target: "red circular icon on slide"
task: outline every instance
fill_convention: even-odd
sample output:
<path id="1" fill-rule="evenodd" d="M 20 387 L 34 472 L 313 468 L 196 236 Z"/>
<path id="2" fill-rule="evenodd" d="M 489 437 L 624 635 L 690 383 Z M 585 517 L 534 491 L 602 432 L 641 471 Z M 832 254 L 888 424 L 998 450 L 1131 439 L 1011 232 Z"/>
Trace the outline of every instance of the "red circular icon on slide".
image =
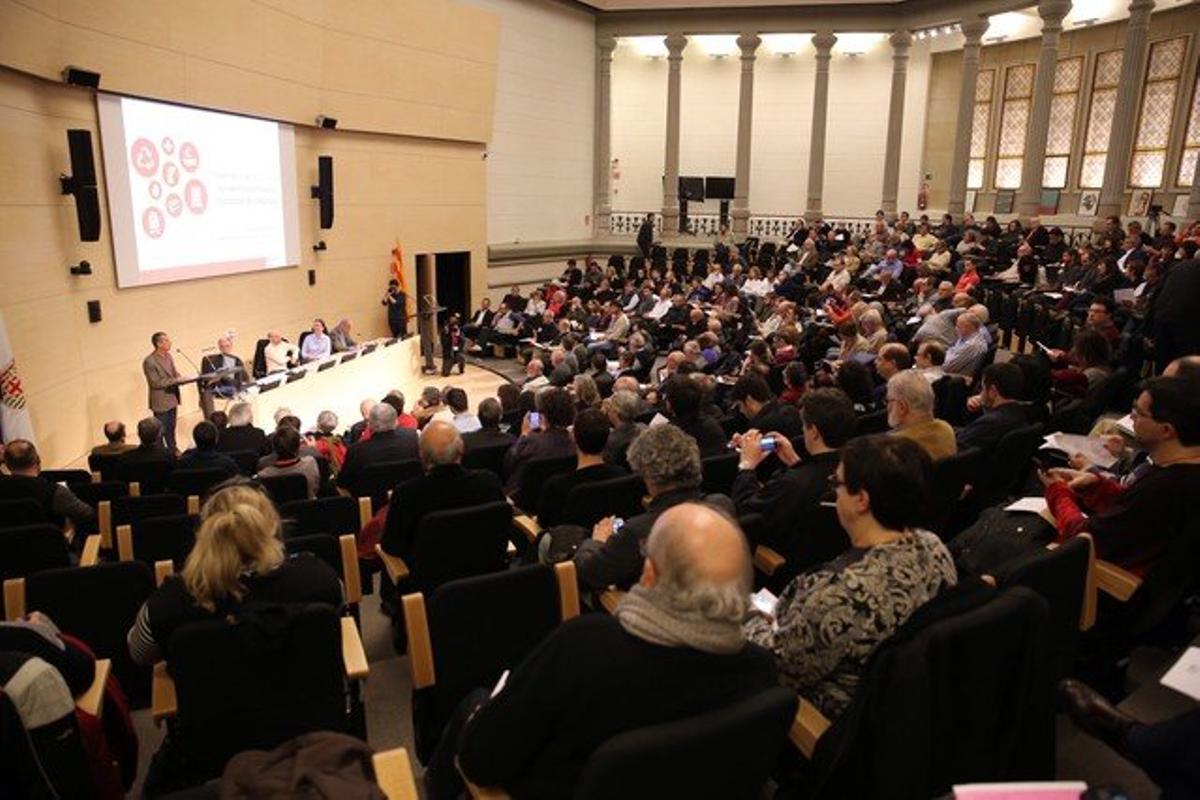
<path id="1" fill-rule="evenodd" d="M 160 198 L 162 194 L 162 185 L 157 180 L 153 180 L 148 185 L 149 193 L 152 199 L 156 200 Z"/>
<path id="2" fill-rule="evenodd" d="M 184 142 L 180 148 L 180 162 L 184 169 L 189 172 L 193 172 L 199 167 L 199 157 L 197 148 L 192 142 Z"/>
<path id="3" fill-rule="evenodd" d="M 148 236 L 153 239 L 157 239 L 161 237 L 164 231 L 165 223 L 165 219 L 161 211 L 156 207 L 149 207 L 143 212 L 142 219 L 143 228 Z"/>
<path id="4" fill-rule="evenodd" d="M 207 204 L 207 193 L 206 188 L 202 182 L 196 179 L 190 179 L 186 185 L 185 190 L 185 201 L 188 208 L 193 214 L 201 214 L 206 210 Z"/>
<path id="5" fill-rule="evenodd" d="M 174 154 L 175 146 L 173 139 L 170 137 L 164 137 L 161 142 L 161 147 L 164 154 L 168 156 Z"/>
<path id="6" fill-rule="evenodd" d="M 179 217 L 183 209 L 183 202 L 177 193 L 172 193 L 166 196 L 165 207 L 168 214 L 173 217 Z"/>
<path id="7" fill-rule="evenodd" d="M 173 162 L 166 162 L 163 166 L 163 178 L 167 186 L 173 187 L 179 182 L 179 169 Z"/>
<path id="8" fill-rule="evenodd" d="M 146 138 L 138 138 L 131 147 L 131 159 L 135 169 L 141 176 L 148 178 L 154 175 L 158 169 L 159 161 L 158 153 L 154 144 Z"/>

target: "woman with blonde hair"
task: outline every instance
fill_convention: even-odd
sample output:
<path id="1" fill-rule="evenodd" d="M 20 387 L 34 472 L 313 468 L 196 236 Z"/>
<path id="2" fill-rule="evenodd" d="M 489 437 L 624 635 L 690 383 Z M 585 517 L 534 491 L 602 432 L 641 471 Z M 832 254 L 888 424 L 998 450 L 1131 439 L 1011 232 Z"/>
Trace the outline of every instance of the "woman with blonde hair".
<path id="1" fill-rule="evenodd" d="M 282 542 L 280 517 L 270 499 L 258 487 L 245 481 L 216 491 L 203 506 L 194 544 L 180 575 L 169 576 L 145 602 L 126 638 L 133 662 L 149 665 L 169 657 L 168 648 L 172 634 L 187 623 L 228 616 L 241 608 L 260 603 L 300 603 L 321 602 L 340 607 L 343 593 L 334 569 L 309 553 L 287 556 Z"/>

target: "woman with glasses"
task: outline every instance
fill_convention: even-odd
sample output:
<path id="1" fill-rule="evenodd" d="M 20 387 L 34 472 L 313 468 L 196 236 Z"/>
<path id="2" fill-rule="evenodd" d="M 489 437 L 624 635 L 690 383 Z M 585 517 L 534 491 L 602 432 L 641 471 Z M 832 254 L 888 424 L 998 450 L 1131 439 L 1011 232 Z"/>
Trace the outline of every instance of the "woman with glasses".
<path id="1" fill-rule="evenodd" d="M 935 535 L 917 526 L 930 480 L 931 460 L 916 443 L 899 437 L 871 436 L 852 439 L 841 451 L 841 462 L 829 479 L 836 493 L 837 516 L 852 545 L 842 556 L 795 578 L 783 591 L 771 615 L 757 614 L 746 623 L 747 638 L 774 652 L 782 683 L 810 700 L 831 721 L 846 709 L 859 683 L 862 669 L 873 650 L 896 630 L 922 605 L 958 580 L 950 553 Z"/>

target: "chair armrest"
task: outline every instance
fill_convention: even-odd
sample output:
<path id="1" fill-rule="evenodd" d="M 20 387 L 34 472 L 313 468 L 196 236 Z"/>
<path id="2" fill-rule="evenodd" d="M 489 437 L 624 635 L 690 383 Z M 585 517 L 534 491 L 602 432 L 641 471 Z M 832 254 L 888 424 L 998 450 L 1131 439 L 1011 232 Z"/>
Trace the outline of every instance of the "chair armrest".
<path id="1" fill-rule="evenodd" d="M 410 759 L 405 748 L 397 748 L 376 752 L 372 757 L 372 764 L 375 774 L 375 781 L 389 800 L 420 800 L 414 778 Z"/>
<path id="2" fill-rule="evenodd" d="M 408 650 L 413 687 L 418 690 L 435 684 L 436 680 L 431 640 L 426 612 L 424 596 L 419 592 L 406 595 L 401 600 L 407 637 Z"/>
<path id="3" fill-rule="evenodd" d="M 187 504 L 187 513 L 190 515 L 198 515 L 200 512 L 200 497 L 197 495 L 189 495 L 186 500 Z"/>
<path id="4" fill-rule="evenodd" d="M 125 562 L 133 560 L 132 530 L 129 524 L 117 526 L 116 533 L 118 560 Z"/>
<path id="5" fill-rule="evenodd" d="M 372 506 L 370 497 L 358 497 L 358 501 L 360 530 L 366 527 L 373 517 Z M 348 496 L 353 496 L 340 488 L 339 491 Z"/>
<path id="6" fill-rule="evenodd" d="M 161 560 L 155 562 L 154 567 L 155 580 L 156 586 L 161 586 L 167 577 L 174 574 L 174 563 L 170 560 Z"/>
<path id="7" fill-rule="evenodd" d="M 1142 579 L 1130 572 L 1112 563 L 1097 559 L 1095 563 L 1096 584 L 1100 590 L 1123 602 L 1128 600 L 1142 583 Z"/>
<path id="8" fill-rule="evenodd" d="M 73 521 L 67 519 L 62 528 L 62 533 L 67 542 L 70 544 L 74 542 L 76 531 Z"/>
<path id="9" fill-rule="evenodd" d="M 767 576 L 773 576 L 777 570 L 786 563 L 786 558 L 773 549 L 765 545 L 760 545 L 755 548 L 753 556 L 753 561 L 754 567 Z"/>
<path id="10" fill-rule="evenodd" d="M 339 545 L 342 564 L 343 580 L 346 603 L 358 604 L 363 597 L 361 575 L 359 565 L 356 536 L 350 534 L 339 535 Z"/>
<path id="11" fill-rule="evenodd" d="M 803 698 L 800 698 L 798 708 L 789 732 L 789 739 L 807 758 L 811 758 L 820 737 L 827 731 L 831 724 L 816 707 Z"/>
<path id="12" fill-rule="evenodd" d="M 102 500 L 97 503 L 97 515 L 99 535 L 101 536 L 101 541 L 102 549 L 107 550 L 111 550 L 113 546 L 112 511 L 112 504 L 110 500 Z"/>
<path id="13" fill-rule="evenodd" d="M 136 481 L 133 481 L 128 483 L 128 496 L 133 497 L 141 497 L 141 491 L 140 482 Z"/>
<path id="14" fill-rule="evenodd" d="M 580 612 L 580 603 L 576 569 L 573 561 L 564 561 L 554 565 L 555 575 L 558 585 L 560 601 L 560 617 L 563 622 L 578 616 Z"/>
<path id="15" fill-rule="evenodd" d="M 532 518 L 524 514 L 513 516 L 513 526 L 519 532 L 531 543 L 536 541 L 541 531 L 536 521 Z"/>
<path id="16" fill-rule="evenodd" d="M 386 553 L 378 543 L 375 549 L 382 562 L 389 580 L 394 584 L 398 583 L 409 576 L 410 572 L 402 558 Z"/>
<path id="17" fill-rule="evenodd" d="M 83 567 L 95 566 L 99 561 L 99 553 L 102 543 L 100 534 L 96 534 L 86 537 L 80 558 L 79 565 Z"/>
<path id="18" fill-rule="evenodd" d="M 359 632 L 353 617 L 345 616 L 340 619 L 341 627 L 342 657 L 344 662 L 346 677 L 352 680 L 363 680 L 369 676 L 369 667 Z"/>
<path id="19" fill-rule="evenodd" d="M 1096 566 L 1097 562 L 1096 558 L 1094 541 L 1091 535 L 1087 533 L 1082 533 L 1077 535 L 1086 540 L 1088 547 L 1088 555 L 1087 572 L 1085 580 L 1084 597 L 1079 627 L 1081 631 L 1086 631 L 1094 627 L 1096 621 L 1098 601 L 1097 573 Z"/>
<path id="20" fill-rule="evenodd" d="M 5 619 L 9 621 L 13 621 L 25 615 L 25 578 L 6 579 L 3 584 Z"/>
<path id="21" fill-rule="evenodd" d="M 599 593 L 599 600 L 602 607 L 610 614 L 614 613 L 617 606 L 624 597 L 625 592 L 613 589 L 609 589 Z"/>
<path id="22" fill-rule="evenodd" d="M 76 701 L 76 707 L 96 717 L 101 717 L 105 689 L 111 670 L 111 659 L 96 659 L 95 664 L 94 679 L 90 686 Z"/>
<path id="23" fill-rule="evenodd" d="M 481 787 L 474 784 L 463 774 L 456 757 L 455 762 L 455 766 L 459 773 L 467 790 L 467 796 L 473 800 L 508 800 L 510 796 L 501 788 L 497 787 Z"/>
<path id="24" fill-rule="evenodd" d="M 177 702 L 175 686 L 172 678 L 167 670 L 166 662 L 159 662 L 154 665 L 151 690 L 151 707 L 153 719 L 156 724 L 160 724 L 164 719 L 173 718 L 177 713 Z"/>

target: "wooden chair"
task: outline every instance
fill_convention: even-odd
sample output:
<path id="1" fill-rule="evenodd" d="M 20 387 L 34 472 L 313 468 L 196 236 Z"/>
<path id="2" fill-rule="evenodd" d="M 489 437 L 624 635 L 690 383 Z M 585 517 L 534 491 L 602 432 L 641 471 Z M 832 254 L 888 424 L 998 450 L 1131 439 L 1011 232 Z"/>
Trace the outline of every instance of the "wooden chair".
<path id="1" fill-rule="evenodd" d="M 66 539 L 61 530 L 48 522 L 0 530 L 0 579 L 23 578 L 39 570 L 69 567 L 71 563 Z"/>
<path id="2" fill-rule="evenodd" d="M 602 519 L 611 516 L 627 519 L 644 511 L 643 501 L 646 494 L 645 484 L 639 476 L 628 475 L 612 479 L 577 485 L 569 492 L 564 503 L 561 523 L 579 525 L 589 530 Z"/>
<path id="3" fill-rule="evenodd" d="M 321 533 L 339 536 L 345 534 L 357 534 L 371 518 L 370 499 L 338 496 L 290 501 L 279 505 L 279 513 L 292 533 L 303 535 Z M 366 515 L 364 520 L 364 503 Z"/>
<path id="4" fill-rule="evenodd" d="M 358 628 L 351 617 L 339 617 L 334 607 L 318 603 L 296 605 L 285 630 L 268 645 L 254 647 L 241 638 L 236 626 L 221 618 L 188 624 L 174 633 L 167 648 L 172 660 L 170 672 L 165 662 L 154 665 L 151 712 L 156 723 L 174 719 L 173 744 L 181 750 L 203 779 L 218 776 L 231 756 L 246 749 L 270 749 L 300 734 L 316 730 L 340 730 L 365 738 L 361 710 L 347 712 L 347 683 L 355 687 L 370 675 Z M 353 706 L 357 690 L 349 695 Z"/>
<path id="5" fill-rule="evenodd" d="M 363 594 L 363 585 L 358 557 L 356 540 L 354 534 L 333 535 L 318 533 L 285 538 L 285 546 L 288 553 L 308 552 L 314 555 L 329 565 L 341 576 L 346 604 L 356 613 Z"/>
<path id="6" fill-rule="evenodd" d="M 492 472 L 498 476 L 502 476 L 502 466 L 504 457 L 510 447 L 507 443 L 483 447 L 469 448 L 464 453 L 462 465 L 467 469 L 484 469 Z"/>
<path id="7" fill-rule="evenodd" d="M 417 789 L 408 752 L 405 748 L 395 748 L 390 750 L 378 751 L 371 758 L 377 784 L 389 800 L 419 800 L 420 796 Z"/>
<path id="8" fill-rule="evenodd" d="M 240 475 L 249 477 L 255 475 L 257 472 L 258 463 L 261 457 L 259 453 L 252 450 L 238 450 L 225 453 L 237 464 Z"/>
<path id="9" fill-rule="evenodd" d="M 717 493 L 722 494 L 729 494 L 738 471 L 739 454 L 735 452 L 709 457 L 702 460 L 702 490 L 707 494 Z"/>
<path id="10" fill-rule="evenodd" d="M 417 757 L 425 764 L 436 746 L 442 730 L 462 698 L 473 689 L 495 685 L 504 670 L 514 667 L 561 622 L 579 615 L 579 597 L 574 565 L 567 561 L 551 567 L 538 565 L 446 582 L 428 596 L 415 592 L 402 597 L 413 688 L 413 719 Z"/>
<path id="11" fill-rule="evenodd" d="M 212 488 L 231 477 L 226 470 L 219 468 L 206 468 L 202 469 L 174 469 L 167 478 L 166 485 L 167 491 L 184 496 L 197 496 L 202 498 L 208 495 Z"/>
<path id="12" fill-rule="evenodd" d="M 95 479 L 93 475 L 89 470 L 76 469 L 62 469 L 58 470 L 50 469 L 42 469 L 39 476 L 52 483 L 63 483 L 67 484 L 76 483 L 86 483 L 91 482 Z"/>
<path id="13" fill-rule="evenodd" d="M 20 499 L 0 500 L 0 529 L 12 527 L 19 527 L 47 522 L 44 511 L 37 501 L 30 499 L 22 498 Z"/>
<path id="14" fill-rule="evenodd" d="M 757 545 L 753 552 L 753 562 L 755 569 L 765 577 L 765 583 L 774 591 L 778 592 L 795 576 L 831 560 L 850 548 L 850 542 L 837 517 L 836 508 L 823 502 L 800 524 L 800 535 L 796 538 L 795 546 L 783 553 L 765 544 Z M 754 523 L 738 518 L 744 530 Z"/>
<path id="15" fill-rule="evenodd" d="M 128 486 L 124 482 L 103 480 L 98 482 L 68 484 L 71 491 L 81 500 L 94 508 L 97 514 L 97 528 L 101 538 L 103 550 L 112 550 L 114 529 L 113 530 L 112 504 L 117 498 L 128 497 Z"/>
<path id="16" fill-rule="evenodd" d="M 536 513 L 544 485 L 549 478 L 555 475 L 572 471 L 576 468 L 577 460 L 575 456 L 553 458 L 542 458 L 531 460 L 523 466 L 518 488 L 513 497 L 515 504 L 523 510 L 531 514 Z"/>

